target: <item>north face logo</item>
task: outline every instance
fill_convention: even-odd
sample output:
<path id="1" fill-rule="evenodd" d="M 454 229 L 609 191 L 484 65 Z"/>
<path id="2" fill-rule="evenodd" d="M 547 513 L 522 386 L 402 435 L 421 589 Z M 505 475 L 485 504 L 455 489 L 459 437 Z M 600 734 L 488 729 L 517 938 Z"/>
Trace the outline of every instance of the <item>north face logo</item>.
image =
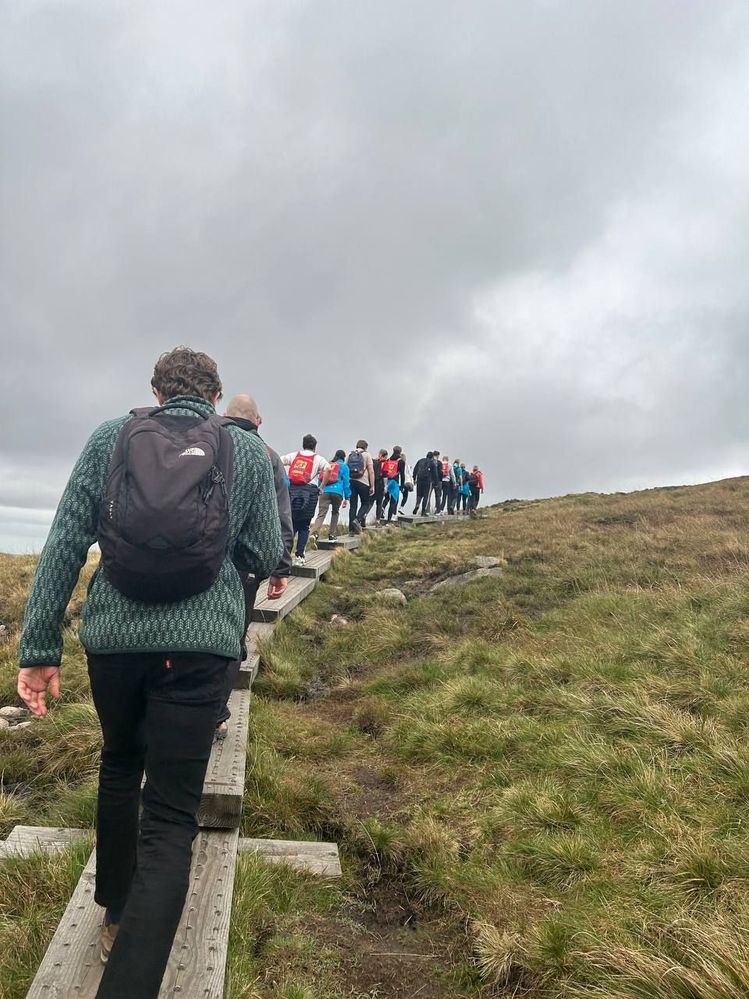
<path id="1" fill-rule="evenodd" d="M 198 447 L 189 447 L 179 454 L 180 457 L 185 456 L 205 456 L 205 452 L 202 448 Z"/>

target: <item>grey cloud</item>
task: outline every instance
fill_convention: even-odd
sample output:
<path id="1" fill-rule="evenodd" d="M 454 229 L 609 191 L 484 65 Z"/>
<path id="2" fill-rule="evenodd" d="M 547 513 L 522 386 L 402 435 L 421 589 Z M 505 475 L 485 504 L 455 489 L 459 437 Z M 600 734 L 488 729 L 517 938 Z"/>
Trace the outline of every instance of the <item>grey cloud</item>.
<path id="1" fill-rule="evenodd" d="M 157 353 L 181 341 L 209 350 L 220 363 L 227 392 L 252 391 L 261 402 L 270 440 L 285 451 L 309 428 L 327 451 L 365 435 L 378 446 L 398 441 L 414 454 L 434 445 L 484 465 L 494 497 L 622 486 L 732 470 L 741 462 L 746 426 L 743 386 L 746 382 L 747 132 L 740 95 L 747 85 L 746 6 L 669 0 L 502 3 L 249 3 L 230 0 L 215 9 L 196 3 L 17 2 L 4 6 L 0 79 L 4 149 L 2 185 L 2 416 L 0 504 L 31 507 L 52 502 L 89 431 L 101 420 L 149 401 L 149 374 Z"/>

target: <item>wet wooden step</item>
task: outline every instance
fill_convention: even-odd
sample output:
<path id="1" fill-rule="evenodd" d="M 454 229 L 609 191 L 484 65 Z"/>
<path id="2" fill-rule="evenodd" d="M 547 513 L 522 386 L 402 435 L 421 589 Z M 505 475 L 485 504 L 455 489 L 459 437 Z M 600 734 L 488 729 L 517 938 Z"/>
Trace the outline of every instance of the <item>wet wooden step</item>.
<path id="1" fill-rule="evenodd" d="M 159 994 L 159 999 L 173 999 L 176 993 L 183 999 L 223 999 L 232 896 L 239 832 L 235 830 L 201 830 L 195 840 L 187 899 L 177 931 L 169 962 Z M 27 999 L 94 999 L 102 976 L 99 936 L 104 911 L 94 902 L 95 854 L 93 850 L 27 994 Z"/>
<path id="2" fill-rule="evenodd" d="M 228 734 L 224 740 L 214 741 L 208 765 L 198 817 L 200 827 L 219 828 L 237 828 L 240 822 L 244 785 L 251 692 L 247 689 L 232 690 L 229 700 L 230 718 L 228 722 Z"/>
<path id="3" fill-rule="evenodd" d="M 284 593 L 279 599 L 269 600 L 265 597 L 256 601 L 252 616 L 252 621 L 268 623 L 280 620 L 289 613 L 311 593 L 316 584 L 316 579 L 292 576 Z"/>
<path id="4" fill-rule="evenodd" d="M 328 571 L 332 563 L 333 555 L 331 551 L 322 550 L 318 551 L 307 552 L 305 565 L 301 566 L 292 566 L 291 572 L 292 576 L 298 576 L 306 578 L 319 579 Z"/>
<path id="5" fill-rule="evenodd" d="M 18 825 L 13 829 L 4 842 L 0 843 L 0 858 L 14 856 L 26 857 L 38 852 L 54 853 L 63 849 L 72 842 L 93 835 L 93 830 L 73 828 L 28 826 Z"/>
<path id="6" fill-rule="evenodd" d="M 255 653 L 248 655 L 248 658 L 242 662 L 235 683 L 235 689 L 249 689 L 253 684 L 259 670 L 259 655 Z"/>
<path id="7" fill-rule="evenodd" d="M 241 838 L 238 847 L 240 853 L 256 853 L 269 863 L 285 863 L 298 869 L 329 877 L 340 877 L 342 873 L 338 847 L 335 843 Z"/>
<path id="8" fill-rule="evenodd" d="M 322 539 L 318 540 L 317 545 L 318 549 L 326 551 L 341 549 L 353 550 L 359 547 L 361 543 L 361 536 L 355 535 L 344 535 L 333 541 Z"/>

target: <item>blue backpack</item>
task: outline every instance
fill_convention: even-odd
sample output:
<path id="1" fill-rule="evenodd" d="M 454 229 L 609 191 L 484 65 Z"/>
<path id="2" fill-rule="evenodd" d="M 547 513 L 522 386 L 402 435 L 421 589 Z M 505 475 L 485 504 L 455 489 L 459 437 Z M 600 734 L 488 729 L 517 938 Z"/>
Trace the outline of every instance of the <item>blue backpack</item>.
<path id="1" fill-rule="evenodd" d="M 363 475 L 366 467 L 366 463 L 363 454 L 363 452 L 357 449 L 348 454 L 347 463 L 351 476 L 356 477 Z"/>

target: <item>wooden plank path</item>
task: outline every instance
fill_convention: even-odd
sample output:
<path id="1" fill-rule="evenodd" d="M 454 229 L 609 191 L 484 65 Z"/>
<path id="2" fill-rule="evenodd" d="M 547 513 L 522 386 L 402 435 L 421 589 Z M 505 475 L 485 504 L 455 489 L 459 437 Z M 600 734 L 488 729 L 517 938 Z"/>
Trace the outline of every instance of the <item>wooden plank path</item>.
<path id="1" fill-rule="evenodd" d="M 332 562 L 332 549 L 356 549 L 361 543 L 360 536 L 344 536 L 335 542 L 318 541 L 319 552 L 311 552 L 305 566 L 295 568 L 284 596 L 276 601 L 258 600 L 247 635 L 248 658 L 240 670 L 235 689 L 230 696 L 231 716 L 227 738 L 212 747 L 199 814 L 200 832 L 195 841 L 188 894 L 158 999 L 222 999 L 223 995 L 235 869 L 238 852 L 256 852 L 271 863 L 284 863 L 331 878 L 341 874 L 337 845 L 328 843 L 240 839 L 238 830 L 243 797 L 251 687 L 259 666 L 259 645 L 271 635 L 275 623 L 297 606 L 311 591 Z M 94 999 L 103 969 L 99 956 L 99 937 L 103 911 L 94 901 L 95 855 L 93 850 L 29 990 L 26 999 Z M 0 856 L 26 855 L 37 850 L 56 851 L 86 832 L 60 828 L 16 827 L 5 843 L 0 843 Z M 442 523 L 444 518 L 403 518 L 403 523 Z"/>
<path id="2" fill-rule="evenodd" d="M 332 564 L 333 556 L 330 550 L 307 552 L 305 564 L 292 566 L 291 572 L 292 576 L 299 576 L 308 578 L 319 579 L 326 573 Z"/>
<path id="3" fill-rule="evenodd" d="M 402 526 L 417 526 L 432 524 L 442 524 L 450 522 L 447 517 L 429 515 L 425 516 L 417 515 L 405 515 L 401 514 L 398 518 L 398 524 Z"/>
<path id="4" fill-rule="evenodd" d="M 289 613 L 311 593 L 316 584 L 316 578 L 306 578 L 298 576 L 292 576 L 286 589 L 282 596 L 277 599 L 269 600 L 266 595 L 257 600 L 252 614 L 252 622 L 262 622 L 266 623 L 278 621 Z"/>

